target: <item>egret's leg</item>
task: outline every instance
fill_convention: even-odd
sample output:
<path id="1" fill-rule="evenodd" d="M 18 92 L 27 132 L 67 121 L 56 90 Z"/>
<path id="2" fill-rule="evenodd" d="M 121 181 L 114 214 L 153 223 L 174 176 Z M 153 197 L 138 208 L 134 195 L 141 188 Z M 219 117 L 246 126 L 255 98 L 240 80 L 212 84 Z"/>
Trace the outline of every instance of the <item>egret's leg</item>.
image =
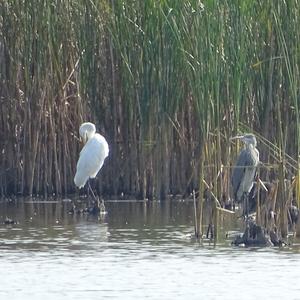
<path id="1" fill-rule="evenodd" d="M 89 181 L 88 180 L 88 185 L 93 197 L 95 202 L 97 206 L 100 211 L 100 212 L 104 212 L 106 211 L 105 208 L 104 200 L 99 200 L 99 197 L 96 197 L 90 185 Z"/>
<path id="2" fill-rule="evenodd" d="M 88 186 L 90 190 L 95 201 L 97 201 L 97 199 L 90 185 L 89 179 L 88 181 Z"/>
<path id="3" fill-rule="evenodd" d="M 99 200 L 98 205 L 99 208 L 101 213 L 105 213 L 106 211 L 104 200 Z"/>

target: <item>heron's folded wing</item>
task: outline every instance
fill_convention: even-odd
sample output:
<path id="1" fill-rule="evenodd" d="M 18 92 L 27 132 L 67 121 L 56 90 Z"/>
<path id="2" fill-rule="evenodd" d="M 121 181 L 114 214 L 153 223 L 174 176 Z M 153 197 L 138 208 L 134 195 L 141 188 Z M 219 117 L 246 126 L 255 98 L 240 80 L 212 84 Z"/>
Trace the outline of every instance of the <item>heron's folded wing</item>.
<path id="1" fill-rule="evenodd" d="M 234 195 L 236 195 L 237 192 L 242 181 L 245 171 L 245 167 L 247 167 L 251 161 L 251 157 L 249 157 L 249 154 L 247 150 L 245 149 L 243 149 L 240 153 L 238 157 L 232 173 L 231 181 L 233 188 Z"/>

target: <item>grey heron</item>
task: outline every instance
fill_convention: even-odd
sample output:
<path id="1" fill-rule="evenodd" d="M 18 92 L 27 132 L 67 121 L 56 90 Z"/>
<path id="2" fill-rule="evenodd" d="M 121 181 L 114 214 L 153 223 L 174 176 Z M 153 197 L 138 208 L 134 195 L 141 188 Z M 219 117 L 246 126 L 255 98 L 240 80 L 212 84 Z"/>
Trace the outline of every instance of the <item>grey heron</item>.
<path id="1" fill-rule="evenodd" d="M 240 152 L 235 165 L 233 169 L 231 180 L 232 185 L 233 189 L 234 201 L 238 203 L 242 202 L 245 206 L 244 210 L 246 211 L 246 217 L 248 217 L 248 201 L 249 193 L 253 185 L 257 166 L 259 162 L 259 152 L 256 147 L 257 143 L 255 136 L 252 134 L 245 134 L 243 135 L 239 135 L 231 138 L 231 140 L 238 139 L 244 142 L 245 146 Z"/>

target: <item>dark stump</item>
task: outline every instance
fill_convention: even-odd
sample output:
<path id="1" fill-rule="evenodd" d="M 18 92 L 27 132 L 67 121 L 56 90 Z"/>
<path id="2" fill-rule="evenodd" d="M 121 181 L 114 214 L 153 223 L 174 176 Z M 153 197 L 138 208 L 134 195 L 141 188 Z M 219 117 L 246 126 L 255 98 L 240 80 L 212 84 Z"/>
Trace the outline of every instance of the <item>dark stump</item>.
<path id="1" fill-rule="evenodd" d="M 279 239 L 278 234 L 274 231 L 272 230 L 269 235 L 264 228 L 259 225 L 258 225 L 253 221 L 249 221 L 249 222 L 246 227 L 245 231 L 242 236 L 240 236 L 236 237 L 232 244 L 237 246 L 240 245 L 244 245 L 247 247 L 254 247 L 252 246 L 260 247 L 281 246 L 287 245 L 283 241 Z"/>

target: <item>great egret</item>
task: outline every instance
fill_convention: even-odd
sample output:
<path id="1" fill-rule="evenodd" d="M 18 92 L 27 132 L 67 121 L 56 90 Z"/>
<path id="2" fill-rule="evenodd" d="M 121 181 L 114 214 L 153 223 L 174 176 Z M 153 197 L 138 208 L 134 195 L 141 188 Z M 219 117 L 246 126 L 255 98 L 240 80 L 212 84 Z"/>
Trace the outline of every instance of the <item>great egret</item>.
<path id="1" fill-rule="evenodd" d="M 248 216 L 248 199 L 250 190 L 253 186 L 256 169 L 259 162 L 259 153 L 256 147 L 257 146 L 256 137 L 252 134 L 246 134 L 233 137 L 231 140 L 235 139 L 239 139 L 243 141 L 245 145 L 245 148 L 241 150 L 239 155 L 235 166 L 233 170 L 231 181 L 233 188 L 234 200 L 237 202 L 242 202 L 244 199 L 244 203 L 246 212 L 246 216 Z"/>
<path id="2" fill-rule="evenodd" d="M 106 140 L 103 136 L 98 133 L 96 133 L 96 129 L 94 123 L 86 122 L 81 125 L 79 129 L 79 133 L 85 144 L 80 153 L 79 159 L 77 164 L 77 168 L 74 180 L 75 185 L 80 188 L 84 187 L 90 178 L 95 178 L 97 174 L 103 165 L 105 159 L 109 153 L 109 149 L 108 144 Z M 96 198 L 89 184 L 89 187 L 95 199 Z"/>

